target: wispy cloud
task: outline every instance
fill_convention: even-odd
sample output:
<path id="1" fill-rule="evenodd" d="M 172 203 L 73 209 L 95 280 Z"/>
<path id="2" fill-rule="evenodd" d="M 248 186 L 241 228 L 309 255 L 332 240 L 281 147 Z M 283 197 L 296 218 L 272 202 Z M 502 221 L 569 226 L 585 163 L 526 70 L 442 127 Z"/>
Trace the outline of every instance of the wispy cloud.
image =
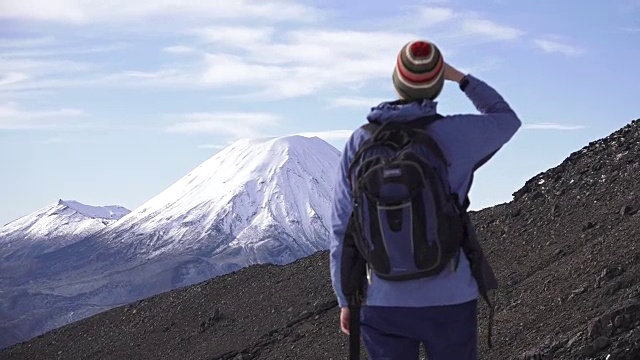
<path id="1" fill-rule="evenodd" d="M 71 60 L 66 58 L 72 58 L 76 55 L 115 51 L 129 46 L 123 43 L 116 43 L 112 45 L 98 46 L 90 46 L 67 44 L 63 47 L 49 46 L 49 41 L 42 40 L 28 41 L 20 45 L 16 44 L 8 51 L 4 52 L 0 59 L 0 92 L 7 94 L 14 94 L 18 92 L 33 91 L 74 86 L 85 84 L 89 86 L 95 86 L 101 83 L 95 79 L 107 76 L 99 73 L 101 65 L 95 62 Z M 40 46 L 41 43 L 46 43 L 46 46 Z"/>
<path id="2" fill-rule="evenodd" d="M 200 89 L 225 87 L 229 91 L 226 96 L 238 94 L 252 98 L 273 99 L 289 98 L 313 94 L 323 90 L 345 87 L 361 86 L 369 80 L 388 77 L 398 49 L 413 35 L 389 32 L 309 29 L 285 31 L 269 39 L 270 30 L 259 28 L 254 31 L 227 31 L 223 37 L 211 36 L 212 28 L 205 28 L 196 34 L 201 43 L 198 48 L 210 48 L 216 52 L 197 51 L 189 63 L 176 63 L 156 69 L 142 68 L 111 73 L 97 72 L 80 77 L 65 73 L 60 69 L 67 68 L 72 72 L 84 68 L 84 64 L 61 60 L 27 59 L 0 60 L 0 69 L 6 69 L 15 74 L 8 77 L 5 85 L 0 90 L 30 90 L 66 87 L 132 87 Z M 183 53 L 192 50 L 193 46 L 182 45 L 178 47 L 165 48 L 166 52 Z M 54 66 L 61 63 L 66 66 Z"/>
<path id="3" fill-rule="evenodd" d="M 547 53 L 558 53 L 562 54 L 566 56 L 578 56 L 584 54 L 585 50 L 581 48 L 571 45 L 567 44 L 555 39 L 535 39 L 534 42 L 535 46 Z"/>
<path id="4" fill-rule="evenodd" d="M 153 67 L 140 65 L 108 70 L 112 65 L 95 60 L 95 64 L 83 64 L 65 60 L 52 60 L 44 56 L 52 49 L 32 49 L 22 52 L 23 57 L 12 59 L 11 67 L 3 67 L 0 57 L 0 69 L 6 69 L 12 75 L 0 73 L 0 91 L 28 91 L 69 87 L 104 88 L 139 88 L 180 90 L 225 89 L 224 97 L 257 100 L 276 100 L 317 94 L 324 91 L 347 92 L 376 80 L 388 79 L 398 50 L 408 41 L 421 36 L 412 32 L 378 30 L 381 26 L 359 31 L 343 28 L 332 28 L 319 22 L 297 22 L 292 26 L 275 26 L 276 22 L 301 18 L 318 19 L 322 11 L 290 0 L 279 0 L 268 4 L 254 0 L 231 0 L 222 7 L 197 0 L 185 0 L 178 6 L 168 6 L 170 2 L 145 0 L 122 3 L 120 7 L 97 0 L 55 0 L 41 7 L 32 7 L 34 0 L 25 0 L 11 4 L 4 4 L 5 10 L 2 16 L 66 22 L 70 21 L 89 22 L 129 20 L 156 16 L 171 15 L 177 17 L 188 12 L 201 12 L 203 16 L 215 11 L 214 18 L 228 20 L 214 26 L 199 26 L 197 22 L 192 27 L 180 32 L 185 36 L 179 44 L 158 49 L 167 54 L 190 56 L 174 57 Z M 476 13 L 458 10 L 445 3 L 432 4 L 421 6 L 414 16 L 421 16 L 421 23 L 433 24 L 433 33 L 448 34 L 443 39 L 452 39 L 451 43 L 515 40 L 524 33 L 520 30 L 491 20 Z M 65 55 L 102 50 L 115 50 L 108 46 L 103 49 L 70 46 Z M 92 66 L 94 70 L 77 77 L 77 71 Z M 361 106 L 344 102 L 332 104 L 338 106 Z M 445 52 L 450 56 L 455 50 L 446 48 Z M 58 67 L 56 63 L 70 66 Z M 60 71 L 68 67 L 68 72 Z"/>
<path id="5" fill-rule="evenodd" d="M 397 51 L 406 41 L 415 36 L 411 34 L 389 32 L 310 29 L 289 31 L 270 41 L 252 43 L 240 41 L 231 34 L 223 39 L 210 39 L 212 45 L 227 45 L 235 48 L 234 54 L 223 52 L 207 54 L 205 58 L 206 70 L 202 78 L 209 86 L 234 85 L 241 86 L 250 85 L 252 89 L 258 89 L 252 96 L 271 98 L 286 98 L 307 95 L 323 90 L 363 83 L 370 80 L 388 77 Z M 249 34 L 239 34 L 240 38 L 245 38 Z"/>
<path id="6" fill-rule="evenodd" d="M 399 19 L 418 28 L 427 28 L 429 34 L 427 38 L 442 45 L 449 44 L 480 44 L 488 42 L 500 42 L 517 40 L 526 34 L 523 30 L 503 22 L 498 22 L 483 14 L 458 8 L 447 2 L 439 4 L 429 4 L 411 7 L 411 12 L 406 19 Z M 443 48 L 447 54 L 453 53 L 452 48 Z"/>
<path id="7" fill-rule="evenodd" d="M 467 18 L 461 21 L 461 34 L 470 37 L 475 37 L 479 40 L 500 41 L 508 41 L 517 39 L 524 35 L 524 31 L 518 29 L 510 26 L 499 24 L 491 20 L 480 18 Z"/>
<path id="8" fill-rule="evenodd" d="M 298 22 L 316 19 L 319 15 L 319 11 L 314 8 L 304 5 L 292 0 L 279 0 L 267 2 L 252 0 L 225 0 L 223 5 L 217 1 L 184 0 L 179 2 L 168 0 L 106 1 L 98 0 L 54 0 L 44 2 L 40 0 L 0 1 L 0 18 L 12 18 L 41 20 L 65 23 L 85 24 L 101 22 L 119 22 L 139 19 L 160 18 L 169 16 L 173 18 L 180 17 L 186 19 L 259 19 L 269 21 L 294 21 Z"/>
<path id="9" fill-rule="evenodd" d="M 171 115 L 175 122 L 165 128 L 166 132 L 174 133 L 197 134 L 214 134 L 226 137 L 231 137 L 235 139 L 250 137 L 264 136 L 267 129 L 278 126 L 280 119 L 277 115 L 265 113 L 247 113 L 225 112 L 203 112 L 201 113 L 193 113 L 178 115 Z"/>
<path id="10" fill-rule="evenodd" d="M 0 88 L 8 86 L 27 80 L 29 77 L 27 74 L 19 72 L 10 72 L 1 77 L 0 75 Z"/>
<path id="11" fill-rule="evenodd" d="M 21 38 L 17 39 L 11 38 L 0 38 L 0 48 L 25 48 L 38 47 L 56 44 L 58 42 L 52 37 L 38 37 L 36 38 Z M 3 5 L 0 5 L 1 10 Z M 0 12 L 0 19 L 2 16 Z"/>
<path id="12" fill-rule="evenodd" d="M 69 60 L 40 59 L 20 58 L 6 58 L 0 57 L 0 72 L 5 72 L 9 73 L 14 72 L 20 72 L 32 74 L 58 74 L 70 72 L 74 72 L 75 73 L 95 69 L 95 65 L 88 63 Z"/>
<path id="13" fill-rule="evenodd" d="M 261 42 L 270 42 L 275 30 L 273 27 L 261 26 L 238 26 L 240 25 L 228 26 L 210 26 L 192 30 L 191 32 L 209 43 L 214 43 L 220 45 L 226 45 L 237 46 L 241 43 L 245 48 Z"/>
<path id="14" fill-rule="evenodd" d="M 329 103 L 329 107 L 335 108 L 336 107 L 347 107 L 368 109 L 377 105 L 386 100 L 385 99 L 379 98 L 357 97 L 341 97 L 337 98 L 331 99 Z M 386 99 L 387 101 L 394 99 Z"/>
<path id="15" fill-rule="evenodd" d="M 252 30 L 239 28 L 235 31 L 224 30 L 220 31 L 207 29 L 216 36 L 204 36 L 204 31 L 200 33 L 203 39 L 218 49 L 222 46 L 228 47 L 229 51 L 210 53 L 206 55 L 206 70 L 202 78 L 209 86 L 234 85 L 241 86 L 250 84 L 253 89 L 261 88 L 257 95 L 269 98 L 284 98 L 308 95 L 325 90 L 364 84 L 369 81 L 379 79 L 387 79 L 395 61 L 396 53 L 408 40 L 418 38 L 416 34 L 403 32 L 306 29 L 294 30 L 274 35 L 272 28 L 259 27 Z M 470 15 L 466 15 L 458 32 L 458 36 L 482 38 L 494 41 L 511 40 L 521 36 L 522 31 Z M 448 12 L 439 7 L 440 21 L 446 20 Z"/>
<path id="16" fill-rule="evenodd" d="M 580 130 L 585 128 L 581 125 L 567 125 L 556 123 L 532 123 L 530 124 L 524 124 L 523 127 L 524 129 L 537 130 L 554 130 L 567 131 Z"/>
<path id="17" fill-rule="evenodd" d="M 419 12 L 420 16 L 424 21 L 424 26 L 434 26 L 451 20 L 456 18 L 456 13 L 453 8 L 438 6 L 424 6 L 419 8 Z"/>
<path id="18" fill-rule="evenodd" d="M 49 47 L 41 49 L 37 49 L 31 48 L 27 49 L 17 50 L 3 54 L 5 58 L 12 58 L 43 57 L 51 57 L 53 56 L 58 57 L 70 55 L 82 55 L 112 52 L 129 48 L 132 45 L 121 42 L 113 44 L 101 46 L 65 46 Z"/>
<path id="19" fill-rule="evenodd" d="M 175 54 L 186 54 L 193 53 L 197 52 L 197 50 L 193 48 L 188 46 L 178 45 L 173 45 L 175 46 L 170 46 L 163 48 L 163 51 L 168 53 Z"/>
<path id="20" fill-rule="evenodd" d="M 46 129 L 55 128 L 76 122 L 77 118 L 85 116 L 85 111 L 78 109 L 71 109 L 67 108 L 51 110 L 24 110 L 14 103 L 9 103 L 5 104 L 0 104 L 0 130 L 25 130 Z"/>

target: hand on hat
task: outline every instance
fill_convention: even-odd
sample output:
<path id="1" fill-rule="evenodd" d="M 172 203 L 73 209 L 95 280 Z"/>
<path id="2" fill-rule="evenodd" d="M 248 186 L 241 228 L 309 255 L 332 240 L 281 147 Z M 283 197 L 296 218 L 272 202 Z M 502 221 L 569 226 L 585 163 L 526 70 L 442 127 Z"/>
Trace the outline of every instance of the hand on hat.
<path id="1" fill-rule="evenodd" d="M 445 80 L 453 81 L 457 83 L 460 83 L 464 76 L 464 74 L 452 66 L 450 65 L 445 61 L 444 64 L 444 76 Z"/>

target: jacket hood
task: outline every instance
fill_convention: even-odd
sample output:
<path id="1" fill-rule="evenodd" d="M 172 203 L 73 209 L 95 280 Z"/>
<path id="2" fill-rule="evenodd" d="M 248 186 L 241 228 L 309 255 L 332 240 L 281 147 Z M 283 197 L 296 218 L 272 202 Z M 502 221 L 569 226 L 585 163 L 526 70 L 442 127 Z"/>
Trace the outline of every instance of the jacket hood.
<path id="1" fill-rule="evenodd" d="M 432 100 L 425 99 L 423 100 L 408 102 L 404 100 L 399 100 L 388 102 L 384 102 L 373 108 L 371 110 L 367 117 L 367 121 L 376 123 L 395 122 L 408 122 L 423 117 L 436 114 L 437 110 L 437 102 Z"/>

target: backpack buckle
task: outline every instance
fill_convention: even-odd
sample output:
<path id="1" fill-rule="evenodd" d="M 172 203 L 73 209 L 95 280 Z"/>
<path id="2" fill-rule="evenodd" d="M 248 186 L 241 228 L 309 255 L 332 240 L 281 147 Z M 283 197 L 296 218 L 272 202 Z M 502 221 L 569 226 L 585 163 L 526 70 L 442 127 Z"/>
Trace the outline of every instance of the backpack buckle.
<path id="1" fill-rule="evenodd" d="M 372 283 L 373 276 L 371 267 L 370 266 L 368 262 L 366 265 L 366 276 L 368 284 L 371 285 Z"/>

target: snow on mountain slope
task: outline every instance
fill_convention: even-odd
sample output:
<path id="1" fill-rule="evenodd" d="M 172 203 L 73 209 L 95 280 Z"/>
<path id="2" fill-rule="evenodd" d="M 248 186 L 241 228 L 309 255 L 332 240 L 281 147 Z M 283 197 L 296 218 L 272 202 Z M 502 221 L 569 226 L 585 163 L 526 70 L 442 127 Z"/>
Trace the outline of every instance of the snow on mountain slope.
<path id="1" fill-rule="evenodd" d="M 32 336 L 112 307 L 175 288 L 188 285 L 256 263 L 284 264 L 329 247 L 330 208 L 334 178 L 339 165 L 340 151 L 321 139 L 297 136 L 278 138 L 240 140 L 209 159 L 161 193 L 108 227 L 82 240 L 53 252 L 41 255 L 31 264 L 23 282 L 13 282 L 4 302 L 0 293 L 0 331 L 10 328 L 18 339 Z"/>
<path id="2" fill-rule="evenodd" d="M 268 248 L 277 246 L 277 235 L 287 234 L 295 238 L 295 244 L 288 244 L 303 254 L 327 248 L 328 224 L 333 179 L 339 160 L 339 151 L 321 139 L 292 136 L 280 138 L 238 141 L 202 164 L 170 187 L 114 224 L 101 236 L 104 242 L 118 248 L 127 248 L 130 252 L 150 258 L 169 252 L 203 249 L 208 257 L 214 255 L 228 247 L 260 247 L 260 243 Z M 274 226 L 281 233 L 271 237 L 266 236 Z M 268 260 L 281 263 L 276 256 Z"/>
<path id="3" fill-rule="evenodd" d="M 42 208 L 31 214 L 22 217 L 0 228 L 0 258 L 3 264 L 15 261 L 22 261 L 26 257 L 38 255 L 58 249 L 73 243 L 97 232 L 112 224 L 130 212 L 127 208 L 119 206 L 96 207 L 82 204 L 78 202 L 60 200 L 56 203 Z"/>

